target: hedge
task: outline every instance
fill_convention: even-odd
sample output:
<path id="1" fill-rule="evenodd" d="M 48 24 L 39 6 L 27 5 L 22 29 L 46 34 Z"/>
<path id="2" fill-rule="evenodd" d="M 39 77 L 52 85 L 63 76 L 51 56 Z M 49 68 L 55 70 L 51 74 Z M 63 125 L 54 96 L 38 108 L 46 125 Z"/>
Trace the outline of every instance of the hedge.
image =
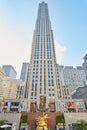
<path id="1" fill-rule="evenodd" d="M 0 120 L 0 126 L 5 124 L 5 121 L 4 120 Z"/>
<path id="2" fill-rule="evenodd" d="M 28 121 L 28 116 L 26 115 L 22 115 L 21 118 L 21 123 L 27 123 Z"/>
<path id="3" fill-rule="evenodd" d="M 57 116 L 56 117 L 56 123 L 65 123 L 64 115 L 59 115 Z"/>

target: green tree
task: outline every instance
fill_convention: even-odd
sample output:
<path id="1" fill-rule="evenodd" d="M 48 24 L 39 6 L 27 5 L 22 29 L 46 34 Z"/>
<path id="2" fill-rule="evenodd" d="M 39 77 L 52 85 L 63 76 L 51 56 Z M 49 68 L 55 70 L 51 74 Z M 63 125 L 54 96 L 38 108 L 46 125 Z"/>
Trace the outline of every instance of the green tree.
<path id="1" fill-rule="evenodd" d="M 5 124 L 5 121 L 4 120 L 0 120 L 0 126 Z"/>
<path id="2" fill-rule="evenodd" d="M 27 123 L 28 121 L 28 116 L 26 115 L 21 115 L 21 123 Z"/>
<path id="3" fill-rule="evenodd" d="M 74 130 L 87 130 L 87 121 L 83 120 L 79 120 L 81 121 L 77 121 L 80 123 L 74 127 Z"/>

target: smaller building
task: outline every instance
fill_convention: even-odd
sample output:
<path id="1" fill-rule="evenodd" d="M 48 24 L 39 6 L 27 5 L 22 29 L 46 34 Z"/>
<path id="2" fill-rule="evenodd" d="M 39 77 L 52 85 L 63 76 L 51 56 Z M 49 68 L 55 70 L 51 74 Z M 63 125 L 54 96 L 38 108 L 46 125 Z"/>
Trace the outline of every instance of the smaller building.
<path id="1" fill-rule="evenodd" d="M 72 66 L 59 66 L 60 77 L 62 85 L 61 84 L 62 88 L 62 92 L 63 98 L 70 99 L 71 97 L 71 93 L 75 90 L 80 87 L 83 87 L 85 83 L 83 81 L 83 77 L 85 82 L 86 82 L 86 78 L 85 80 L 86 76 L 84 79 L 84 75 L 82 75 L 86 72 L 82 71 L 78 70 L 80 69 L 75 68 Z"/>
<path id="2" fill-rule="evenodd" d="M 17 93 L 16 98 L 19 99 L 23 99 L 24 98 L 25 90 L 25 82 L 23 82 L 23 81 L 18 79 L 14 79 L 15 84 L 16 82 L 17 88 Z"/>
<path id="3" fill-rule="evenodd" d="M 25 81 L 26 80 L 27 74 L 29 63 L 23 63 L 22 66 L 20 78 L 20 80 Z"/>
<path id="4" fill-rule="evenodd" d="M 83 99 L 87 110 L 87 86 L 85 87 L 80 87 L 77 89 L 76 90 L 72 95 L 72 98 L 75 99 Z"/>
<path id="5" fill-rule="evenodd" d="M 86 75 L 84 68 L 81 66 L 77 66 L 76 69 L 77 67 L 77 71 L 78 69 L 80 73 L 83 81 L 84 86 L 87 86 L 87 82 Z"/>
<path id="6" fill-rule="evenodd" d="M 83 60 L 84 58 L 83 67 L 84 68 L 86 75 L 86 80 L 87 78 L 87 55 L 86 53 L 84 57 Z"/>
<path id="7" fill-rule="evenodd" d="M 19 113 L 14 114 L 16 113 L 0 113 L 0 120 L 3 120 L 5 124 L 6 125 L 0 126 L 1 127 L 0 130 L 19 130 L 20 128 L 20 124 L 21 114 Z M 5 129 L 2 129 L 3 128 Z"/>
<path id="8" fill-rule="evenodd" d="M 77 129 L 73 129 L 73 125 L 76 124 L 78 124 L 80 121 L 81 120 L 87 121 L 87 113 L 85 112 L 77 112 L 79 113 L 72 112 L 74 113 L 71 112 L 69 113 L 64 113 L 65 122 L 66 126 L 65 125 L 65 130 L 75 130 Z M 85 130 L 86 130 L 86 129 L 85 128 Z"/>
<path id="9" fill-rule="evenodd" d="M 2 83 L 3 85 L 3 80 L 5 76 L 4 70 L 0 67 L 0 99 L 2 99 L 3 90 Z"/>
<path id="10" fill-rule="evenodd" d="M 11 65 L 3 65 L 2 67 L 6 75 L 7 76 L 13 78 L 11 79 L 15 79 L 17 75 L 17 73 L 13 66 Z"/>
<path id="11" fill-rule="evenodd" d="M 71 93 L 76 89 L 80 87 L 83 87 L 84 86 L 82 78 L 80 73 L 77 69 L 72 66 L 65 66 L 63 71 L 64 75 L 64 78 L 65 86 L 68 86 L 70 97 L 71 95 Z"/>
<path id="12" fill-rule="evenodd" d="M 15 99 L 17 94 L 17 87 L 14 81 L 9 77 L 4 77 L 2 82 L 2 86 L 0 88 L 0 97 L 4 98 L 5 99 Z"/>

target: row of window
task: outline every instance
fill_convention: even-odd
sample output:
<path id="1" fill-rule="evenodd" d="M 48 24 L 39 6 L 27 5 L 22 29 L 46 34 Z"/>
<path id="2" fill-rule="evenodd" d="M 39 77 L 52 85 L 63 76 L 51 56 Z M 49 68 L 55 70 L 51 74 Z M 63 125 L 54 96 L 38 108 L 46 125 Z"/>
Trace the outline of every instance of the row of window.
<path id="1" fill-rule="evenodd" d="M 36 57 L 35 55 L 34 59 L 43 59 L 42 57 Z M 52 57 L 48 56 L 50 57 L 44 57 L 44 59 L 48 59 L 52 59 Z"/>
<path id="2" fill-rule="evenodd" d="M 31 92 L 31 96 L 34 97 L 32 96 L 37 96 L 37 92 Z M 53 93 L 49 93 L 49 96 L 55 96 L 55 94 Z M 46 94 L 46 91 L 43 93 Z M 41 91 L 40 89 L 40 93 L 41 95 Z"/>

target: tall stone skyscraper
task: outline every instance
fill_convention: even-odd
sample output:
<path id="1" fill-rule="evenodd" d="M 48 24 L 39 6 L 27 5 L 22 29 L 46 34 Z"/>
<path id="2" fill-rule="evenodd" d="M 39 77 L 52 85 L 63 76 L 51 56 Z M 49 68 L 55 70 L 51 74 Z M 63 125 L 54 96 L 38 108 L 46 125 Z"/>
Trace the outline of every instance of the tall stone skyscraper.
<path id="1" fill-rule="evenodd" d="M 59 81 L 58 76 L 58 74 L 55 54 L 54 43 L 53 32 L 51 28 L 51 24 L 49 16 L 47 3 L 43 2 L 39 4 L 38 14 L 35 27 L 33 38 L 32 48 L 30 65 L 27 76 L 26 89 L 25 98 L 28 98 L 28 105 L 29 111 L 34 111 L 36 108 L 37 107 L 41 109 L 43 111 L 47 108 L 49 107 L 50 109 L 50 111 L 56 111 L 56 105 L 57 99 L 61 97 L 60 85 L 58 81 Z"/>

